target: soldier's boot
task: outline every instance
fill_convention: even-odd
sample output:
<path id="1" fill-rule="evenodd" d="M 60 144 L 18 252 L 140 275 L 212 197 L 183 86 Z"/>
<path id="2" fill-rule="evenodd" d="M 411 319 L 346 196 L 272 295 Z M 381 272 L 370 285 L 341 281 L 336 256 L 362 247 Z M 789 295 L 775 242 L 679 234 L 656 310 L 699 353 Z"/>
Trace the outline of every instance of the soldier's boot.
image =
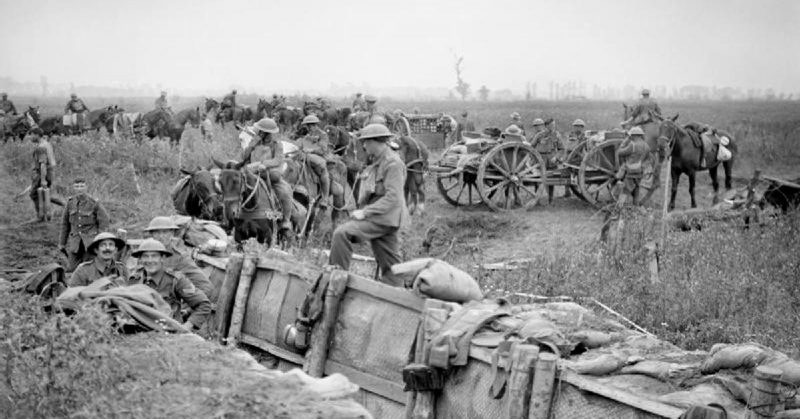
<path id="1" fill-rule="evenodd" d="M 294 206 L 291 188 L 288 183 L 281 179 L 281 180 L 273 184 L 273 188 L 281 205 L 282 217 L 281 229 L 291 229 L 291 223 Z"/>
<path id="2" fill-rule="evenodd" d="M 320 193 L 321 196 L 320 201 L 320 208 L 324 210 L 328 208 L 330 196 L 330 177 L 329 173 L 326 168 L 320 175 L 321 192 Z"/>

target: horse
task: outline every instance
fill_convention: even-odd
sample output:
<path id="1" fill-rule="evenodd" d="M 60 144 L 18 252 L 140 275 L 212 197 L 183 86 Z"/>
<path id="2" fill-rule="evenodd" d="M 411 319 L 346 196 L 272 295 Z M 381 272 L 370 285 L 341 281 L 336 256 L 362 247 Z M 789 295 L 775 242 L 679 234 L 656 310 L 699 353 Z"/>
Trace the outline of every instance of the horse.
<path id="1" fill-rule="evenodd" d="M 273 114 L 276 122 L 283 133 L 289 134 L 296 130 L 298 124 L 302 116 L 302 111 L 291 107 L 286 107 L 284 108 L 276 109 Z"/>
<path id="2" fill-rule="evenodd" d="M 674 209 L 679 180 L 682 174 L 686 174 L 689 179 L 689 190 L 692 209 L 697 207 L 695 196 L 695 173 L 699 171 L 708 170 L 711 179 L 714 192 L 714 205 L 719 201 L 719 184 L 717 176 L 717 169 L 719 162 L 714 154 L 712 159 L 707 159 L 707 167 L 700 167 L 703 156 L 702 142 L 697 133 L 680 126 L 675 121 L 678 115 L 674 117 L 666 119 L 659 123 L 658 143 L 662 148 L 671 150 L 670 154 L 672 158 L 670 170 L 671 174 L 671 196 L 669 206 L 669 211 Z M 731 180 L 732 168 L 738 149 L 733 139 L 729 135 L 730 141 L 727 147 L 733 155 L 731 159 L 722 163 L 725 173 L 725 186 L 728 191 L 731 187 Z M 707 157 L 711 154 L 709 150 L 705 150 Z"/>
<path id="3" fill-rule="evenodd" d="M 12 141 L 24 138 L 28 131 L 32 128 L 37 127 L 40 121 L 39 106 L 30 106 L 20 115 L 9 115 L 2 120 L 0 120 L 0 132 L 4 141 L 8 141 L 8 137 L 12 139 Z"/>
<path id="4" fill-rule="evenodd" d="M 365 151 L 359 145 L 354 137 L 344 128 L 331 125 L 326 125 L 325 130 L 329 137 L 329 143 L 332 148 L 334 154 L 341 158 L 346 168 L 346 181 L 351 188 L 354 188 L 358 173 L 367 165 L 367 156 Z"/>
<path id="5" fill-rule="evenodd" d="M 424 213 L 425 190 L 424 175 L 428 168 L 428 161 L 429 153 L 424 143 L 420 142 L 409 136 L 400 136 L 396 139 L 399 146 L 397 152 L 406 165 L 406 175 L 404 185 L 404 189 L 405 199 L 409 209 L 409 213 L 413 215 L 416 209 L 419 208 L 420 213 Z"/>
<path id="6" fill-rule="evenodd" d="M 658 150 L 658 146 L 659 125 L 664 118 L 650 110 L 649 109 L 646 115 L 640 115 L 634 120 L 626 124 L 621 124 L 621 127 L 627 131 L 629 129 L 633 126 L 639 126 L 645 133 L 645 140 L 653 153 Z M 633 111 L 633 107 L 623 103 L 623 121 L 628 121 Z"/>
<path id="7" fill-rule="evenodd" d="M 134 129 L 136 133 L 144 135 L 151 139 L 155 138 L 168 137 L 172 140 L 174 135 L 171 131 L 172 123 L 172 117 L 166 110 L 156 109 L 148 112 L 141 116 L 139 123 Z"/>
<path id="8" fill-rule="evenodd" d="M 266 117 L 271 117 L 273 110 L 273 106 L 271 102 L 265 99 L 260 98 L 258 101 L 254 117 L 254 120 L 258 120 L 262 119 Z"/>
<path id="9" fill-rule="evenodd" d="M 223 208 L 220 195 L 215 178 L 211 171 L 201 168 L 192 171 L 181 167 L 180 172 L 186 176 L 178 182 L 172 193 L 173 204 L 178 214 L 190 216 L 203 219 L 223 222 Z"/>
<path id="10" fill-rule="evenodd" d="M 105 127 L 108 133 L 113 132 L 114 115 L 120 112 L 119 108 L 116 106 L 110 106 L 103 108 L 94 110 L 89 112 L 87 118 L 91 129 L 99 132 L 101 127 Z"/>

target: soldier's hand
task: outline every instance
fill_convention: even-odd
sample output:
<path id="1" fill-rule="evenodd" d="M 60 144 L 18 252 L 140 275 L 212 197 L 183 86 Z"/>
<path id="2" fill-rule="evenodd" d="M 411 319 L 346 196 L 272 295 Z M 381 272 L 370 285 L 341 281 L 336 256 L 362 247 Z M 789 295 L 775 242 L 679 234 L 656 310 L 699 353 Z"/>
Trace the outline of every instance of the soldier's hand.
<path id="1" fill-rule="evenodd" d="M 364 210 L 360 209 L 355 209 L 357 210 L 352 211 L 350 215 L 351 217 L 352 218 L 356 220 L 362 220 L 366 217 L 365 216 Z"/>

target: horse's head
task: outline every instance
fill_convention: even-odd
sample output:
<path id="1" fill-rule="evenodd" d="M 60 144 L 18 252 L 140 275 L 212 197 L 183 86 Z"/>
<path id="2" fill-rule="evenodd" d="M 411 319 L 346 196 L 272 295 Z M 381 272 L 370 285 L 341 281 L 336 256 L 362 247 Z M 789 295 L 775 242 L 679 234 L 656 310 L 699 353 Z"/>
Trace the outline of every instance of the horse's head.
<path id="1" fill-rule="evenodd" d="M 245 181 L 243 173 L 240 169 L 243 165 L 243 162 L 229 161 L 225 163 L 220 162 L 216 159 L 212 159 L 215 165 L 221 169 L 218 180 L 219 190 L 222 195 L 222 202 L 224 219 L 228 225 L 232 225 L 232 220 L 238 215 L 239 205 L 242 201 L 242 197 L 245 187 Z"/>
<path id="2" fill-rule="evenodd" d="M 208 219 L 218 220 L 222 219 L 223 213 L 223 207 L 217 182 L 214 175 L 208 170 L 200 168 L 194 171 L 190 171 L 182 168 L 181 172 L 190 176 L 190 184 L 192 191 L 195 195 L 200 203 L 201 217 Z"/>
<path id="3" fill-rule="evenodd" d="M 39 105 L 35 106 L 28 106 L 28 110 L 24 113 L 28 118 L 32 119 L 34 123 L 38 124 L 40 121 Z"/>
<path id="4" fill-rule="evenodd" d="M 215 99 L 211 98 L 205 98 L 205 112 L 209 112 L 219 107 L 219 104 Z"/>
<path id="5" fill-rule="evenodd" d="M 681 135 L 686 135 L 686 131 L 675 122 L 679 116 L 677 114 L 673 117 L 662 120 L 659 125 L 659 131 L 657 141 L 659 152 L 662 157 L 666 157 L 666 151 L 673 148 L 675 143 Z"/>

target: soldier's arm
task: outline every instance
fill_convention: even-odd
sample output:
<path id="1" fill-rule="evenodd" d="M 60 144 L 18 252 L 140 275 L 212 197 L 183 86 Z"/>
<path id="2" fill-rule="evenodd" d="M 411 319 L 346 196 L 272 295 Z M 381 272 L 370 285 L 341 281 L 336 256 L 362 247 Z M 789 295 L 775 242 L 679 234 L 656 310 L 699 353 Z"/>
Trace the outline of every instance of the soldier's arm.
<path id="1" fill-rule="evenodd" d="M 319 156 L 324 156 L 329 153 L 330 149 L 330 141 L 328 135 L 323 130 L 320 136 L 320 138 L 317 144 L 317 148 L 314 153 L 321 155 Z"/>
<path id="2" fill-rule="evenodd" d="M 190 323 L 196 328 L 201 327 L 206 321 L 211 312 L 211 303 L 205 293 L 194 286 L 191 281 L 182 275 L 179 275 L 177 279 L 176 293 L 181 300 L 186 302 L 193 311 L 187 320 Z"/>
<path id="3" fill-rule="evenodd" d="M 284 154 L 283 145 L 281 141 L 276 138 L 272 142 L 271 146 L 273 154 L 273 158 L 269 159 L 266 159 L 261 162 L 265 167 L 266 169 L 270 169 L 279 167 L 283 164 L 284 160 Z"/>
<path id="4" fill-rule="evenodd" d="M 59 246 L 66 246 L 67 241 L 70 231 L 69 215 L 69 211 L 70 205 L 68 201 L 64 208 L 62 215 L 61 225 L 61 229 L 59 241 Z"/>
<path id="5" fill-rule="evenodd" d="M 659 105 L 657 104 L 659 103 L 654 103 L 654 111 L 657 115 L 661 115 L 662 113 Z"/>
<path id="6" fill-rule="evenodd" d="M 97 222 L 99 232 L 103 232 L 108 230 L 109 225 L 109 218 L 107 213 L 105 209 L 101 203 L 97 200 L 95 208 L 95 214 Z"/>
<path id="7" fill-rule="evenodd" d="M 83 266 L 78 266 L 75 270 L 71 275 L 67 281 L 67 286 L 70 287 L 83 286 L 88 285 L 88 281 L 85 275 L 84 271 Z"/>
<path id="8" fill-rule="evenodd" d="M 211 282 L 205 274 L 189 257 L 184 255 L 179 258 L 178 266 L 176 266 L 176 270 L 178 271 L 191 281 L 193 285 L 208 296 L 211 297 L 214 288 Z"/>
<path id="9" fill-rule="evenodd" d="M 365 216 L 376 215 L 385 213 L 401 204 L 403 196 L 403 183 L 405 175 L 405 168 L 401 162 L 393 161 L 388 165 L 383 181 L 385 191 L 384 195 L 373 203 L 363 208 Z"/>

